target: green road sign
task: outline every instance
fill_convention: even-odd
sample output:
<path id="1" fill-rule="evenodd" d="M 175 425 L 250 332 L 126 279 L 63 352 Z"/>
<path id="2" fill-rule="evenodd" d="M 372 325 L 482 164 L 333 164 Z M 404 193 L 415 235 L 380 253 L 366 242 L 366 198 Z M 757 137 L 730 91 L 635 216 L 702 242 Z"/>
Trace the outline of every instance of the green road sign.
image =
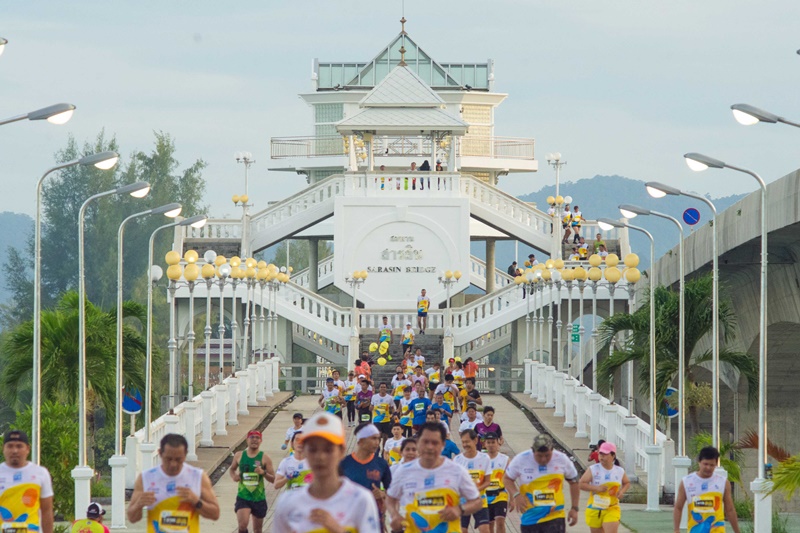
<path id="1" fill-rule="evenodd" d="M 572 333 L 578 333 L 579 331 L 579 324 L 573 324 L 572 327 Z"/>
<path id="2" fill-rule="evenodd" d="M 572 342 L 575 343 L 580 342 L 580 335 L 578 334 L 572 334 Z"/>

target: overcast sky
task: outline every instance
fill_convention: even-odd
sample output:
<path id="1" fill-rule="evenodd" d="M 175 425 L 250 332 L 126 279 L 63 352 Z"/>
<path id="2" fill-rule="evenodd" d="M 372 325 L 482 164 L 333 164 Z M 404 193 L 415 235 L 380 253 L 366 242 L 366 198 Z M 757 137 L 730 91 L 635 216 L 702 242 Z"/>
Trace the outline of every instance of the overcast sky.
<path id="1" fill-rule="evenodd" d="M 738 126 L 728 109 L 732 103 L 745 102 L 799 120 L 800 44 L 800 3 L 795 0 L 678 0 L 670 2 L 612 0 L 406 0 L 407 32 L 439 62 L 496 60 L 496 91 L 510 94 L 496 113 L 496 135 L 535 138 L 540 173 L 503 177 L 501 188 L 520 195 L 555 180 L 544 159 L 547 152 L 560 151 L 568 163 L 562 172 L 562 181 L 613 173 L 641 180 L 657 180 L 717 196 L 755 190 L 753 179 L 727 171 L 689 172 L 680 155 L 695 150 L 758 171 L 770 182 L 797 168 L 799 130 L 781 125 Z M 81 141 L 94 138 L 101 128 L 117 137 L 125 158 L 134 150 L 150 150 L 156 130 L 173 134 L 184 166 L 199 157 L 208 162 L 206 200 L 214 217 L 235 213 L 230 196 L 243 190 L 243 168 L 233 160 L 233 153 L 244 149 L 254 154 L 250 193 L 258 209 L 305 186 L 304 177 L 269 171 L 269 137 L 313 134 L 310 109 L 295 95 L 309 91 L 312 60 L 368 61 L 399 32 L 401 0 L 175 1 L 100 2 L 95 0 L 18 2 L 0 2 L 0 35 L 10 40 L 0 61 L 0 117 L 5 118 L 58 102 L 73 102 L 79 110 L 65 127 L 24 121 L 0 128 L 0 209 L 33 214 L 35 179 L 52 164 L 54 152 L 64 146 L 70 133 Z"/>

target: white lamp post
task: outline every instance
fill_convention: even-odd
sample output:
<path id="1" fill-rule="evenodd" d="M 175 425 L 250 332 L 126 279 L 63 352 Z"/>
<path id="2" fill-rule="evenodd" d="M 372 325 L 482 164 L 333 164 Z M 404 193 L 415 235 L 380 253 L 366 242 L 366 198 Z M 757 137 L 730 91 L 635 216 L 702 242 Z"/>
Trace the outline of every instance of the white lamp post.
<path id="1" fill-rule="evenodd" d="M 78 446 L 78 464 L 72 471 L 72 476 L 75 481 L 75 518 L 84 518 L 90 499 L 90 481 L 93 471 L 87 464 L 87 437 L 86 418 L 87 414 L 86 397 L 86 328 L 85 305 L 86 296 L 85 279 L 84 238 L 84 222 L 86 209 L 92 201 L 103 197 L 128 193 L 137 198 L 141 198 L 149 194 L 150 186 L 147 182 L 138 182 L 93 195 L 84 202 L 79 211 L 78 229 L 79 245 L 78 255 L 79 265 L 78 279 L 79 283 L 78 297 L 79 301 L 78 378 L 79 441 Z"/>
<path id="2" fill-rule="evenodd" d="M 204 329 L 205 351 L 204 386 L 204 390 L 209 390 L 210 386 L 210 347 L 212 331 L 211 320 L 211 289 L 214 283 L 215 271 L 215 267 L 214 262 L 217 255 L 215 251 L 211 250 L 207 250 L 203 256 L 205 263 L 201 269 L 201 277 L 205 280 L 207 293 L 206 294 L 206 324 Z"/>
<path id="3" fill-rule="evenodd" d="M 5 47 L 8 42 L 8 40 L 4 38 L 0 37 L 0 55 L 2 55 L 4 51 Z"/>
<path id="4" fill-rule="evenodd" d="M 733 104 L 731 109 L 735 119 L 742 125 L 752 125 L 760 122 L 771 123 L 782 123 L 800 128 L 800 123 L 795 122 L 769 112 L 747 104 Z"/>
<path id="5" fill-rule="evenodd" d="M 32 372 L 33 376 L 32 385 L 32 410 L 31 459 L 35 464 L 40 464 L 40 450 L 41 432 L 40 428 L 41 404 L 41 250 L 42 186 L 45 179 L 52 172 L 77 165 L 92 166 L 102 169 L 111 169 L 117 162 L 120 156 L 115 152 L 101 152 L 60 164 L 47 170 L 38 180 L 36 194 L 35 234 L 34 286 L 33 353 Z"/>
<path id="6" fill-rule="evenodd" d="M 697 172 L 709 168 L 726 168 L 750 175 L 758 182 L 761 189 L 761 214 L 760 218 L 761 232 L 760 298 L 759 331 L 759 387 L 758 410 L 758 476 L 751 484 L 751 490 L 756 494 L 755 503 L 754 527 L 758 530 L 772 531 L 772 499 L 770 493 L 772 482 L 766 479 L 767 441 L 768 436 L 766 412 L 767 398 L 767 342 L 768 250 L 767 203 L 767 191 L 765 182 L 757 173 L 696 153 L 689 153 L 684 156 L 690 167 Z M 775 120 L 796 126 L 800 126 L 775 116 Z M 760 110 L 751 107 L 749 111 L 757 117 Z M 762 114 L 760 120 L 766 121 Z"/>
<path id="7" fill-rule="evenodd" d="M 64 124 L 70 120 L 76 108 L 73 104 L 61 103 L 43 108 L 27 113 L 0 120 L 0 125 L 2 125 L 23 120 L 46 120 L 52 124 L 60 125 Z"/>
<path id="8" fill-rule="evenodd" d="M 122 393 L 123 385 L 123 305 L 124 232 L 125 226 L 130 220 L 148 215 L 163 214 L 168 217 L 173 218 L 179 215 L 181 210 L 181 203 L 172 203 L 131 215 L 123 220 L 118 229 L 118 263 L 117 292 L 117 315 L 116 334 L 117 338 L 116 355 L 116 369 L 115 436 L 115 454 L 109 460 L 112 472 L 112 527 L 117 528 L 125 527 L 124 505 L 125 501 L 125 468 L 127 464 L 127 459 L 123 453 L 123 426 L 122 407 L 123 397 Z"/>
<path id="9" fill-rule="evenodd" d="M 218 350 L 220 369 L 218 379 L 219 384 L 223 384 L 224 374 L 224 339 L 225 335 L 224 312 L 224 286 L 231 273 L 232 267 L 227 263 L 227 259 L 223 256 L 217 256 L 215 263 L 217 266 L 216 273 L 220 290 L 220 319 L 218 327 L 219 343 Z M 235 367 L 232 362 L 232 374 Z"/>

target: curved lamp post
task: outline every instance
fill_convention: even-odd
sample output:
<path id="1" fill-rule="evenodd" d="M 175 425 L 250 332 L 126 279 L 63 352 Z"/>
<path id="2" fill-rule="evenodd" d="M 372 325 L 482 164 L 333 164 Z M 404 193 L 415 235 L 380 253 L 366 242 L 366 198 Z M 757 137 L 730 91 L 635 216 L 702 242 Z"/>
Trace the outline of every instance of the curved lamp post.
<path id="1" fill-rule="evenodd" d="M 766 479 L 767 443 L 766 397 L 767 393 L 767 344 L 768 248 L 767 205 L 767 191 L 765 181 L 755 172 L 728 164 L 719 160 L 697 153 L 689 153 L 684 155 L 687 163 L 693 171 L 701 171 L 710 168 L 726 168 L 750 175 L 757 181 L 761 190 L 760 215 L 761 235 L 760 297 L 759 332 L 759 386 L 758 409 L 758 477 L 751 483 L 751 489 L 762 497 L 755 497 L 755 529 L 759 531 L 771 531 L 772 515 L 771 496 L 768 495 L 772 483 Z M 800 127 L 800 125 L 788 122 L 777 117 L 778 121 Z"/>
<path id="2" fill-rule="evenodd" d="M 624 227 L 641 232 L 647 236 L 650 241 L 650 254 L 651 270 L 649 278 L 650 284 L 650 297 L 649 308 L 650 316 L 649 333 L 650 355 L 649 359 L 650 373 L 649 395 L 650 409 L 650 443 L 645 449 L 648 456 L 647 510 L 652 511 L 659 510 L 660 464 L 660 458 L 662 451 L 657 441 L 656 427 L 657 415 L 655 390 L 656 386 L 655 301 L 654 295 L 655 291 L 655 249 L 654 240 L 650 232 L 640 227 L 607 218 L 598 219 L 599 226 L 607 232 L 613 227 L 620 228 Z"/>
<path id="3" fill-rule="evenodd" d="M 212 250 L 207 250 L 203 256 L 205 263 L 201 269 L 201 276 L 206 284 L 206 324 L 204 329 L 205 351 L 204 384 L 204 392 L 210 389 L 210 345 L 212 332 L 211 321 L 211 288 L 214 284 L 215 272 L 215 267 L 214 262 L 217 256 L 216 252 Z"/>
<path id="4" fill-rule="evenodd" d="M 41 218 L 42 186 L 45 179 L 52 172 L 77 165 L 92 166 L 102 169 L 109 169 L 116 165 L 119 159 L 119 153 L 108 151 L 90 155 L 54 166 L 45 172 L 38 180 L 36 194 L 35 233 L 34 286 L 33 354 L 32 371 L 33 376 L 32 391 L 32 450 L 31 459 L 35 464 L 40 464 L 40 438 L 41 390 L 41 268 Z"/>
<path id="5" fill-rule="evenodd" d="M 735 104 L 730 107 L 736 121 L 743 125 L 753 125 L 760 122 L 773 123 L 782 123 L 800 128 L 800 123 L 794 122 L 782 117 L 769 112 L 747 104 Z"/>
<path id="6" fill-rule="evenodd" d="M 199 228 L 206 224 L 207 215 L 197 215 L 192 217 L 161 226 L 155 229 L 150 236 L 148 247 L 148 268 L 147 272 L 148 280 L 147 308 L 146 371 L 146 386 L 144 403 L 145 417 L 145 440 L 141 446 L 143 462 L 143 470 L 152 466 L 152 452 L 156 449 L 152 440 L 151 428 L 152 414 L 152 313 L 153 285 L 162 275 L 161 268 L 153 265 L 154 241 L 157 234 L 162 230 L 178 226 L 184 227 L 189 226 Z"/>
<path id="7" fill-rule="evenodd" d="M 720 373 L 719 362 L 719 263 L 717 238 L 718 234 L 717 213 L 715 205 L 708 199 L 700 195 L 680 190 L 658 182 L 649 182 L 645 184 L 648 193 L 655 198 L 661 198 L 667 195 L 690 197 L 701 201 L 708 205 L 712 212 L 712 305 L 712 433 L 712 445 L 718 449 L 720 443 L 719 420 L 720 405 L 719 394 L 719 377 Z M 708 168 L 698 164 L 697 169 Z M 691 161 L 687 158 L 687 164 Z"/>
<path id="8" fill-rule="evenodd" d="M 170 218 L 178 217 L 182 208 L 180 203 L 173 203 L 131 215 L 124 219 L 118 228 L 118 263 L 117 292 L 117 316 L 116 333 L 117 337 L 116 358 L 115 448 L 115 454 L 108 460 L 112 470 L 112 527 L 119 528 L 125 527 L 124 509 L 125 487 L 124 471 L 127 464 L 127 459 L 123 454 L 122 442 L 123 428 L 122 407 L 123 397 L 122 393 L 123 385 L 123 266 L 124 234 L 125 226 L 130 220 L 148 215 L 163 214 Z"/>
<path id="9" fill-rule="evenodd" d="M 27 113 L 0 120 L 0 125 L 4 125 L 10 123 L 25 120 L 46 120 L 52 124 L 60 125 L 64 124 L 70 120 L 76 108 L 74 105 L 66 103 L 60 103 L 49 106 Z"/>
<path id="10" fill-rule="evenodd" d="M 2 55 L 5 47 L 8 42 L 8 40 L 4 38 L 0 37 L 0 55 Z"/>
<path id="11" fill-rule="evenodd" d="M 86 397 L 86 328 L 85 305 L 86 298 L 85 275 L 84 242 L 84 222 L 86 209 L 93 200 L 112 195 L 129 194 L 137 198 L 142 198 L 150 192 L 150 185 L 146 182 L 138 182 L 95 194 L 85 201 L 79 211 L 78 227 L 79 247 L 78 253 L 79 267 L 78 277 L 79 285 L 78 295 L 79 301 L 78 380 L 79 441 L 78 446 L 78 464 L 72 471 L 72 476 L 75 481 L 75 518 L 85 518 L 87 508 L 90 501 L 90 480 L 94 471 L 87 465 L 87 437 L 86 418 L 87 414 Z M 113 160 L 112 166 L 117 162 Z"/>

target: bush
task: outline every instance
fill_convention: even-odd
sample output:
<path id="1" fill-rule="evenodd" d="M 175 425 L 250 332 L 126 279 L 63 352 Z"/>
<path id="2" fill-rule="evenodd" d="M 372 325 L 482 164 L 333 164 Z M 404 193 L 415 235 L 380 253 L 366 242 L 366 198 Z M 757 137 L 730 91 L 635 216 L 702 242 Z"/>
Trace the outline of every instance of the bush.
<path id="1" fill-rule="evenodd" d="M 112 496 L 112 492 L 111 488 L 109 484 L 102 480 L 97 480 L 92 482 L 91 487 L 91 494 L 92 498 L 109 498 Z"/>
<path id="2" fill-rule="evenodd" d="M 749 499 L 739 499 L 734 501 L 734 505 L 738 518 L 742 520 L 752 520 L 754 511 L 754 504 L 753 500 Z"/>

